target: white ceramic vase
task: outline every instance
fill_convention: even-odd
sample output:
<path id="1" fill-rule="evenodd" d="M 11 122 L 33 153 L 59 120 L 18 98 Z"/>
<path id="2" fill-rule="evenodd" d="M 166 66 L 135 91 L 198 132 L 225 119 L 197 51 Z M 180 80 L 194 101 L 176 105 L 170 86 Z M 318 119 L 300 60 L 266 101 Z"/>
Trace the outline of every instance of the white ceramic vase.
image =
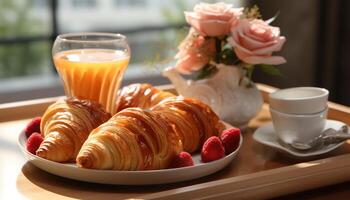
<path id="1" fill-rule="evenodd" d="M 260 111 L 263 104 L 263 100 L 260 92 L 254 83 L 247 87 L 249 80 L 245 77 L 244 72 L 240 67 L 234 66 L 227 66 L 222 64 L 218 64 L 218 72 L 211 77 L 206 79 L 197 81 L 191 80 L 186 80 L 179 74 L 178 74 L 174 68 L 168 68 L 163 73 L 173 84 L 179 94 L 183 96 L 196 98 L 211 106 L 211 107 L 218 115 L 221 119 L 237 127 L 244 128 L 253 117 Z"/>

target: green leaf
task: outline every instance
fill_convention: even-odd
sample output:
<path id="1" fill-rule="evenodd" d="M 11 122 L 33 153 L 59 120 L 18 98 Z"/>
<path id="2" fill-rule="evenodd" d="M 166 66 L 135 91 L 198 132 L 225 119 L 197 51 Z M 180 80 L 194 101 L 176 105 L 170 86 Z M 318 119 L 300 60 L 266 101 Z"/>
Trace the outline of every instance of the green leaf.
<path id="1" fill-rule="evenodd" d="M 233 52 L 232 48 L 227 48 L 225 49 L 219 53 L 219 58 L 220 56 L 219 63 L 227 64 L 225 65 L 231 65 L 236 64 L 236 63 L 238 59 L 236 56 L 237 55 Z"/>
<path id="2" fill-rule="evenodd" d="M 271 75 L 277 76 L 281 76 L 282 74 L 280 70 L 280 69 L 275 66 L 271 65 L 262 64 L 258 65 L 255 65 L 259 68 L 264 72 Z"/>
<path id="3" fill-rule="evenodd" d="M 196 77 L 196 80 L 199 80 L 207 78 L 213 75 L 218 71 L 217 67 L 213 65 L 208 64 L 206 65 L 201 69 Z"/>
<path id="4" fill-rule="evenodd" d="M 258 6 L 256 5 L 252 6 L 254 7 L 249 8 L 245 8 L 243 12 L 243 16 L 247 19 L 261 19 L 262 17 Z"/>

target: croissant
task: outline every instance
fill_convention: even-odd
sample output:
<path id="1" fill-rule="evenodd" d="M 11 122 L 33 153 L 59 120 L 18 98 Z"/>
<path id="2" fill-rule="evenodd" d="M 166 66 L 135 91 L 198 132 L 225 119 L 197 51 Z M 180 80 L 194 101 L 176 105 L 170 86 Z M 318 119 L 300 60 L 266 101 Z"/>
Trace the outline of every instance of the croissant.
<path id="1" fill-rule="evenodd" d="M 36 153 L 39 157 L 58 162 L 65 162 L 74 161 L 82 145 L 89 135 L 90 131 L 110 118 L 110 114 L 106 113 L 99 104 L 86 100 L 81 100 L 70 98 L 72 99 L 59 100 L 50 106 L 48 108 L 42 117 L 42 119 L 40 127 L 44 140 L 39 147 Z"/>
<path id="2" fill-rule="evenodd" d="M 200 101 L 193 98 L 187 98 L 180 96 L 176 97 L 171 97 L 164 100 L 152 108 L 151 110 L 163 117 L 167 122 L 171 124 L 175 132 L 178 136 L 182 142 L 184 150 L 190 153 L 197 151 L 209 137 L 218 135 L 224 130 L 225 126 L 220 122 L 219 118 L 208 105 L 205 104 Z"/>
<path id="3" fill-rule="evenodd" d="M 83 145 L 77 157 L 76 162 L 79 167 L 95 169 L 130 170 L 146 170 L 167 168 L 174 156 L 178 154 L 182 149 L 182 144 L 178 137 L 168 123 L 156 113 L 138 108 L 128 108 L 119 112 L 108 121 L 92 131 L 88 138 Z"/>
<path id="4" fill-rule="evenodd" d="M 131 84 L 131 85 L 123 87 L 118 93 L 118 97 L 116 103 L 116 108 L 117 112 L 126 108 L 131 107 L 135 107 L 144 108 L 142 109 L 150 108 L 157 104 L 164 99 L 170 97 L 174 96 L 174 94 L 164 91 L 158 89 L 149 84 Z"/>

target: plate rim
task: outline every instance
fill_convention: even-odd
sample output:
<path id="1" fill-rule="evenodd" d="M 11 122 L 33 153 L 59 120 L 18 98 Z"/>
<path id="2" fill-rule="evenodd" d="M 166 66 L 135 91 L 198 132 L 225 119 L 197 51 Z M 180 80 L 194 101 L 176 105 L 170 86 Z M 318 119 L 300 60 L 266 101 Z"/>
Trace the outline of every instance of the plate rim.
<path id="1" fill-rule="evenodd" d="M 83 173 L 90 172 L 93 174 L 97 174 L 102 173 L 102 174 L 121 175 L 128 175 L 139 176 L 156 174 L 173 173 L 180 173 L 184 171 L 190 170 L 194 170 L 198 168 L 203 168 L 204 166 L 208 168 L 227 162 L 224 166 L 218 169 L 212 170 L 213 172 L 205 175 L 187 179 L 186 180 L 190 180 L 199 178 L 216 172 L 222 169 L 226 166 L 230 164 L 239 152 L 243 143 L 243 136 L 240 132 L 240 140 L 239 145 L 236 150 L 229 154 L 224 156 L 224 157 L 214 161 L 206 163 L 200 163 L 196 165 L 192 166 L 177 168 L 171 168 L 155 170 L 145 170 L 133 171 L 111 170 L 89 169 L 79 167 L 73 163 L 62 163 L 56 162 L 42 158 L 27 151 L 25 144 L 27 137 L 23 129 L 18 135 L 17 139 L 17 143 L 21 150 L 25 154 L 24 156 L 26 160 L 34 165 L 39 168 L 51 174 L 51 172 L 46 170 L 41 167 L 37 166 L 37 164 L 32 161 L 37 160 L 42 163 L 46 162 L 52 165 L 59 166 L 64 169 L 71 170 L 77 170 Z M 62 176 L 57 174 L 53 174 L 55 175 L 76 180 L 84 181 L 86 182 L 101 183 L 103 182 L 97 182 L 89 180 L 78 179 L 73 177 Z M 226 129 L 232 128 L 233 126 L 225 122 Z M 184 180 L 178 180 L 180 181 L 162 182 L 163 183 L 172 183 L 179 182 Z M 160 184 L 162 183 L 148 183 L 146 184 L 141 184 L 141 185 Z M 107 183 L 110 184 L 117 184 L 122 185 L 122 183 Z M 140 185 L 136 183 L 134 184 L 130 184 L 126 184 L 127 185 Z"/>

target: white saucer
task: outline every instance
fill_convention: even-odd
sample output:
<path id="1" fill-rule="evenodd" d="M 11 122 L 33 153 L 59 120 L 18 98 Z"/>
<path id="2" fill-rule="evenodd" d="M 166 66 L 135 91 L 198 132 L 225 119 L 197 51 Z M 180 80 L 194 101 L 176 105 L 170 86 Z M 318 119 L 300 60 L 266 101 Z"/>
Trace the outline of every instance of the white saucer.
<path id="1" fill-rule="evenodd" d="M 320 155 L 331 151 L 337 148 L 343 144 L 345 143 L 345 141 L 340 143 L 333 144 L 323 147 L 325 148 L 306 151 L 300 151 L 287 148 L 280 144 L 276 135 L 275 132 L 272 122 L 268 123 L 261 126 L 254 132 L 253 136 L 254 140 L 255 140 L 260 143 L 276 149 L 283 152 L 287 153 L 296 157 L 302 157 L 302 158 Z M 342 122 L 333 120 L 327 120 L 325 127 L 325 129 L 332 128 L 336 129 L 336 130 L 340 129 L 341 126 L 346 125 Z"/>

